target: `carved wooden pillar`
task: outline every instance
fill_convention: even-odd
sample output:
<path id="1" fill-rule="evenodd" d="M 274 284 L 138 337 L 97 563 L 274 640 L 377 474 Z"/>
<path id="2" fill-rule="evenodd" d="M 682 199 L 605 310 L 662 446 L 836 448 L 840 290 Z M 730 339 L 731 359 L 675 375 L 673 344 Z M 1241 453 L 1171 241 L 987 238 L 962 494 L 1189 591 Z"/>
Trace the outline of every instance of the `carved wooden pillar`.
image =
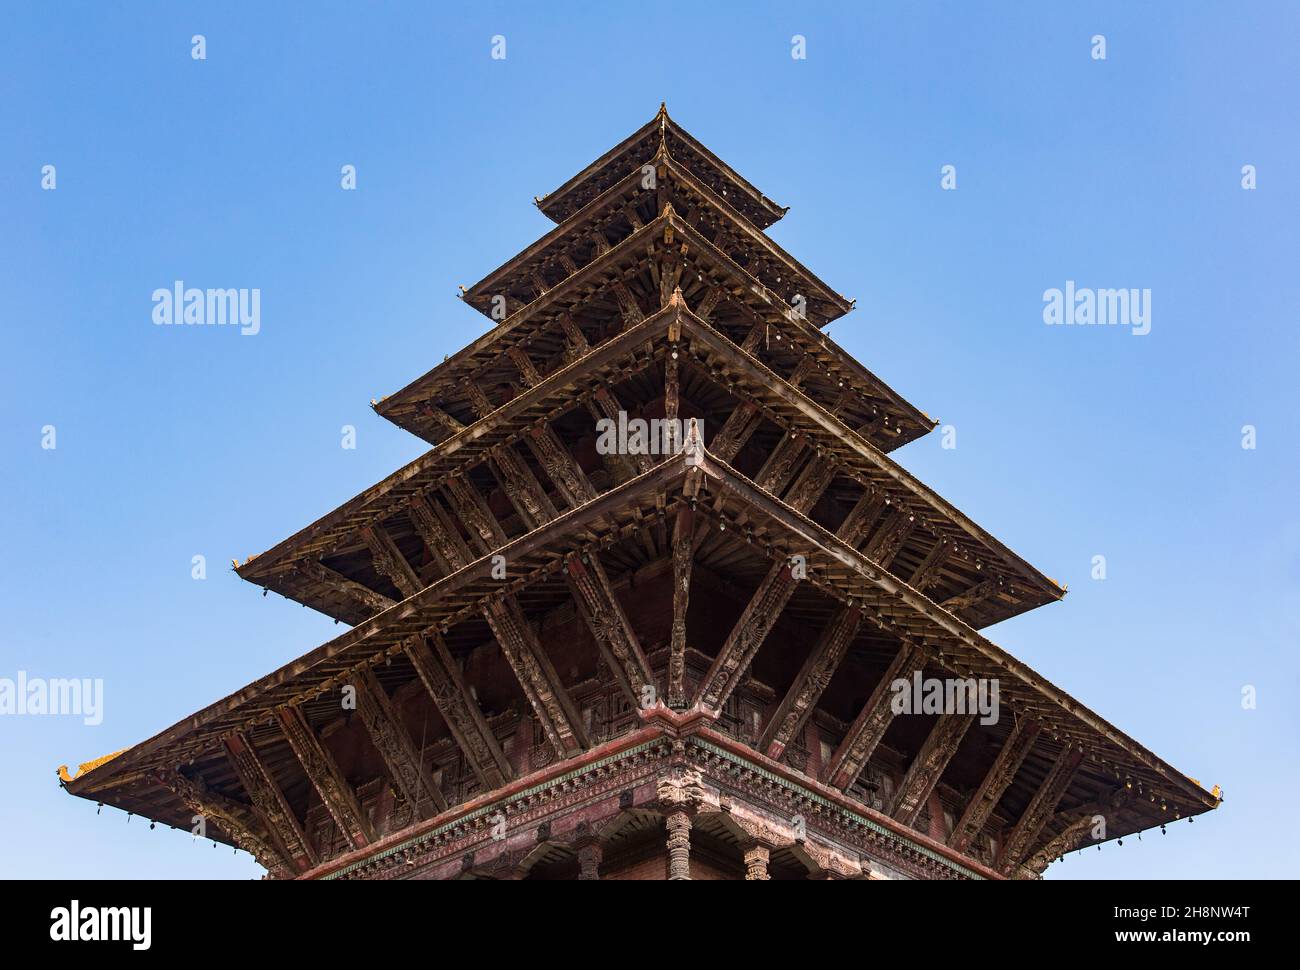
<path id="1" fill-rule="evenodd" d="M 744 856 L 746 871 L 745 879 L 749 881 L 756 880 L 769 880 L 770 876 L 768 871 L 770 852 L 767 846 L 756 843 L 745 849 Z"/>
<path id="2" fill-rule="evenodd" d="M 578 880 L 599 880 L 599 868 L 603 860 L 603 848 L 597 839 L 591 838 L 577 845 L 577 855 L 579 866 Z"/>
<path id="3" fill-rule="evenodd" d="M 677 511 L 672 544 L 673 582 L 672 620 L 668 677 L 668 706 L 678 710 L 686 707 L 685 684 L 685 658 L 687 643 L 686 615 L 688 610 L 693 555 L 694 513 L 686 506 Z"/>
<path id="4" fill-rule="evenodd" d="M 705 793 L 700 773 L 693 769 L 677 769 L 672 775 L 660 779 L 657 788 L 659 802 L 665 813 L 670 880 L 690 880 L 690 835 L 693 814 L 704 801 Z"/>
<path id="5" fill-rule="evenodd" d="M 690 880 L 690 840 L 691 816 L 686 810 L 671 811 L 666 818 L 667 834 L 667 845 L 669 857 L 669 880 Z"/>

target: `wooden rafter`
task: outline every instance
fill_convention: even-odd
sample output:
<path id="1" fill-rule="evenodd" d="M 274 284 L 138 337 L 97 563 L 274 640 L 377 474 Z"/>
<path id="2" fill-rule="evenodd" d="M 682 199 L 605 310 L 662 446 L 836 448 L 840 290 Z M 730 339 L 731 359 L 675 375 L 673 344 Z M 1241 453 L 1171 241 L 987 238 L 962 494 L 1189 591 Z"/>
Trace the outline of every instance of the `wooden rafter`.
<path id="1" fill-rule="evenodd" d="M 654 685 L 654 677 L 644 653 L 638 636 L 618 600 L 598 555 L 593 555 L 585 559 L 570 555 L 565 564 L 568 584 L 579 607 L 579 611 L 596 641 L 605 661 L 633 707 L 642 707 L 644 688 Z"/>
<path id="2" fill-rule="evenodd" d="M 772 565 L 722 647 L 696 692 L 695 704 L 714 711 L 720 711 L 734 690 L 739 686 L 752 661 L 797 585 L 789 562 L 779 562 Z"/>
<path id="3" fill-rule="evenodd" d="M 304 833 L 301 824 L 291 808 L 280 787 L 259 756 L 250 739 L 243 732 L 237 732 L 225 739 L 224 744 L 229 760 L 252 803 L 262 818 L 267 828 L 279 842 L 286 857 L 291 859 L 299 872 L 315 865 L 320 860 Z"/>
<path id="4" fill-rule="evenodd" d="M 913 826 L 923 805 L 937 785 L 946 767 L 976 716 L 974 712 L 962 713 L 949 711 L 940 715 L 907 770 L 895 794 L 891 812 L 894 818 L 906 825 Z"/>
<path id="5" fill-rule="evenodd" d="M 356 849 L 374 842 L 376 837 L 372 823 L 361 807 L 355 792 L 332 757 L 311 728 L 302 712 L 297 706 L 287 705 L 276 712 L 278 722 L 290 746 L 327 810 L 351 846 Z"/>
<path id="6" fill-rule="evenodd" d="M 1028 718 L 1020 718 L 1015 723 L 982 781 L 967 803 L 959 820 L 950 834 L 946 844 L 963 853 L 983 829 L 994 809 L 1013 780 L 1032 747 L 1041 727 L 1038 722 Z"/>
<path id="7" fill-rule="evenodd" d="M 388 695 L 371 670 L 365 668 L 357 679 L 357 711 L 373 745 L 379 752 L 397 789 L 419 817 L 427 817 L 447 808 L 446 800 L 435 784 L 426 763 L 400 719 Z"/>
<path id="8" fill-rule="evenodd" d="M 892 697 L 892 685 L 895 680 L 908 678 L 924 664 L 924 651 L 914 642 L 906 641 L 901 646 L 854 721 L 825 769 L 824 776 L 829 784 L 844 791 L 853 785 L 877 747 L 894 716 Z"/>
<path id="9" fill-rule="evenodd" d="M 427 638 L 417 636 L 406 643 L 405 651 L 448 728 L 465 756 L 467 762 L 487 791 L 499 788 L 513 777 L 513 771 L 496 738 L 487 723 L 477 702 L 465 684 L 461 673 L 441 637 L 435 634 Z"/>
<path id="10" fill-rule="evenodd" d="M 856 635 L 862 620 L 861 609 L 840 607 L 823 630 L 781 703 L 769 722 L 757 746 L 758 749 L 774 760 L 780 760 L 786 748 L 798 735 Z"/>
<path id="11" fill-rule="evenodd" d="M 1083 756 L 1083 751 L 1077 748 L 1066 746 L 1062 750 L 1042 783 L 1038 788 L 1003 844 L 998 856 L 997 868 L 1009 876 L 1023 860 L 1041 832 L 1071 782 Z"/>

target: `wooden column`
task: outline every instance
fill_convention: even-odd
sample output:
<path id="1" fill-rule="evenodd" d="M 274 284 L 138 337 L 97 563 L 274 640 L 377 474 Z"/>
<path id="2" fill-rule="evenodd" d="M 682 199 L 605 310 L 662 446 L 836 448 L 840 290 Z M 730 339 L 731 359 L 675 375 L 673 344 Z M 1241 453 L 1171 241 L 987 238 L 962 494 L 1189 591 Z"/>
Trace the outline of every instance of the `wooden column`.
<path id="1" fill-rule="evenodd" d="M 672 544 L 673 580 L 672 621 L 668 670 L 667 705 L 675 709 L 683 709 L 686 705 L 685 686 L 685 657 L 687 645 L 686 618 L 689 600 L 694 547 L 694 513 L 684 504 L 676 514 Z"/>
<path id="2" fill-rule="evenodd" d="M 690 880 L 690 844 L 691 816 L 687 811 L 675 810 L 666 815 L 667 845 L 669 859 L 668 880 Z"/>
<path id="3" fill-rule="evenodd" d="M 745 881 L 766 881 L 770 879 L 769 870 L 770 851 L 767 846 L 755 843 L 744 849 L 744 861 L 746 868 Z"/>
<path id="4" fill-rule="evenodd" d="M 667 846 L 669 859 L 668 878 L 672 880 L 690 880 L 690 835 L 693 817 L 706 798 L 700 773 L 696 770 L 678 768 L 670 775 L 659 780 L 657 784 L 658 801 L 664 813 L 667 833 Z"/>
<path id="5" fill-rule="evenodd" d="M 603 850 L 599 841 L 594 838 L 590 838 L 581 842 L 577 845 L 576 852 L 579 865 L 578 880 L 599 880 L 599 870 L 603 857 Z"/>

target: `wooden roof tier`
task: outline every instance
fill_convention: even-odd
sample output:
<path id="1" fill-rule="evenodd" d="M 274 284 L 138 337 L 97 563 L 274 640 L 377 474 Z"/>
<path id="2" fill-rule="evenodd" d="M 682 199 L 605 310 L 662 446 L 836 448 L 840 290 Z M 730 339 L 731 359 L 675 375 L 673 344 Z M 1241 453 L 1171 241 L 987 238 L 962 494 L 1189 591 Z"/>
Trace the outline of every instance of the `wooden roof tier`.
<path id="1" fill-rule="evenodd" d="M 1105 808 L 1110 839 L 1217 807 L 1217 798 L 859 550 L 707 451 L 694 424 L 683 451 L 497 549 L 510 565 L 506 580 L 495 577 L 493 556 L 482 555 L 311 652 L 147 740 L 65 782 L 70 792 L 186 828 L 192 811 L 176 792 L 190 786 L 229 816 L 233 830 L 250 823 L 252 808 L 240 793 L 238 763 L 226 753 L 242 745 L 257 751 L 268 777 L 277 779 L 285 807 L 303 803 L 306 788 L 286 724 L 322 732 L 339 717 L 337 689 L 372 675 L 391 685 L 411 678 L 411 644 L 433 637 L 448 657 L 464 657 L 468 642 L 489 637 L 482 620 L 510 606 L 532 625 L 573 596 L 568 579 L 594 569 L 608 576 L 628 610 L 641 573 L 671 553 L 673 522 L 686 513 L 693 522 L 695 568 L 716 577 L 708 581 L 761 597 L 765 583 L 788 574 L 792 557 L 804 557 L 808 578 L 797 583 L 781 621 L 799 630 L 828 630 L 847 609 L 862 615 L 840 665 L 815 701 L 825 722 L 843 733 L 847 753 L 806 776 L 765 740 L 747 736 L 729 708 L 743 693 L 784 677 L 803 661 L 809 636 L 768 636 L 754 656 L 747 637 L 732 634 L 687 685 L 689 716 L 672 730 L 690 735 L 689 720 L 706 732 L 736 735 L 727 745 L 759 769 L 796 779 L 811 792 L 832 793 L 836 802 L 868 798 L 860 786 L 863 769 L 900 750 L 918 751 L 919 718 L 890 730 L 859 764 L 852 759 L 865 721 L 898 656 L 911 655 L 919 671 L 999 682 L 1003 715 L 966 736 L 944 778 L 949 790 L 968 798 L 982 776 L 998 775 L 999 752 L 1031 724 L 1035 730 L 993 802 L 979 813 L 973 834 L 996 830 L 1002 853 L 987 864 L 1004 875 L 1033 853 L 1055 852 L 1097 806 Z M 896 802 L 884 812 L 857 801 L 856 815 L 892 832 L 908 831 Z M 563 701 L 597 671 L 576 669 L 566 676 L 550 671 L 550 688 Z M 726 598 L 712 595 L 704 611 L 687 615 L 691 624 L 706 623 Z M 569 757 L 600 748 L 596 738 L 578 738 Z M 444 822 L 459 811 L 449 798 L 435 817 Z M 718 690 L 718 670 L 729 672 L 724 698 Z M 492 692 L 494 676 L 479 679 L 479 691 Z M 647 724 L 662 715 L 641 711 Z"/>
<path id="2" fill-rule="evenodd" d="M 528 443 L 541 427 L 555 430 L 567 450 L 586 456 L 584 471 L 599 491 L 619 483 L 628 470 L 607 472 L 594 451 L 593 399 L 611 394 L 632 415 L 663 416 L 665 360 L 677 353 L 682 369 L 682 415 L 702 419 L 707 440 L 719 441 L 744 413 L 752 413 L 750 439 L 733 457 L 758 477 L 782 438 L 803 442 L 800 459 L 781 480 L 766 483 L 780 495 L 799 488 L 800 476 L 814 460 L 827 462 L 833 472 L 827 494 L 811 512 L 829 526 L 837 526 L 869 491 L 879 499 L 859 538 L 865 547 L 889 523 L 906 515 L 907 533 L 891 551 L 891 565 L 909 577 L 924 565 L 935 567 L 930 594 L 943 601 L 975 593 L 966 618 L 982 626 L 1061 598 L 1064 591 L 885 454 L 870 439 L 749 354 L 744 353 L 675 295 L 664 309 L 603 342 L 351 500 L 237 569 L 241 577 L 354 624 L 376 612 L 375 589 L 390 599 L 400 593 L 373 567 L 365 530 L 380 527 L 414 563 L 431 563 L 409 508 L 414 496 L 431 496 L 430 507 L 453 523 L 457 512 L 435 497 L 453 479 L 479 484 L 482 501 L 497 508 L 506 536 L 517 537 L 532 526 L 501 493 L 500 460 L 513 455 L 515 462 L 533 457 Z M 546 486 L 546 500 L 561 508 L 570 503 L 556 488 Z M 537 466 L 539 484 L 547 482 L 546 470 Z M 941 545 L 943 562 L 934 565 Z"/>
<path id="3" fill-rule="evenodd" d="M 522 308 L 661 214 L 669 206 L 772 293 L 782 295 L 788 305 L 795 305 L 795 297 L 803 297 L 805 317 L 820 328 L 852 310 L 853 304 L 830 287 L 736 211 L 728 202 L 699 180 L 663 149 L 651 162 L 656 176 L 651 186 L 641 166 L 634 167 L 619 181 L 532 245 L 462 293 L 462 299 L 495 322 L 493 298 L 504 297 L 508 312 Z"/>
<path id="4" fill-rule="evenodd" d="M 841 406 L 860 423 L 880 419 L 871 436 L 883 450 L 891 450 L 928 432 L 935 424 L 790 306 L 784 294 L 774 293 L 668 204 L 656 217 L 510 315 L 504 321 L 401 390 L 374 404 L 378 414 L 435 444 L 503 405 L 522 389 L 666 305 L 675 289 L 680 289 L 690 309 L 741 348 L 765 361 L 776 372 L 789 377 L 799 368 L 808 394 L 828 406 Z"/>
<path id="5" fill-rule="evenodd" d="M 555 222 L 562 222 L 581 209 L 634 167 L 638 168 L 665 154 L 678 159 L 702 182 L 706 184 L 759 229 L 764 229 L 779 220 L 787 210 L 771 201 L 669 117 L 663 104 L 653 119 L 554 191 L 534 200 L 540 210 Z"/>

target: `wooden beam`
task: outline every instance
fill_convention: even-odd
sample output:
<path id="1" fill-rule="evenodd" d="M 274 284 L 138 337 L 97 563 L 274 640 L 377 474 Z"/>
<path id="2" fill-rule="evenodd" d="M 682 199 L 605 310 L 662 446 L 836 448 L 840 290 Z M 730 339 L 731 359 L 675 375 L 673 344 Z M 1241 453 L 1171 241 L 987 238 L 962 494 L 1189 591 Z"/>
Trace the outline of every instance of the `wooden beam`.
<path id="1" fill-rule="evenodd" d="M 627 414 L 627 420 L 631 420 L 633 415 L 627 413 L 614 393 L 603 385 L 587 397 L 594 417 L 611 421 L 618 427 L 620 412 Z M 643 473 L 650 468 L 654 461 L 650 455 L 645 453 L 620 453 L 613 456 L 621 461 L 628 469 L 631 474 Z"/>
<path id="2" fill-rule="evenodd" d="M 460 386 L 475 413 L 478 418 L 486 417 L 497 409 L 488 398 L 478 382 L 471 379 L 467 379 L 461 382 Z"/>
<path id="3" fill-rule="evenodd" d="M 863 493 L 846 518 L 836 531 L 836 535 L 849 545 L 856 548 L 870 532 L 881 510 L 885 505 L 885 495 L 872 488 L 867 488 Z"/>
<path id="4" fill-rule="evenodd" d="M 625 329 L 630 329 L 644 320 L 646 316 L 640 305 L 627 286 L 622 280 L 616 280 L 610 288 L 619 305 Z"/>
<path id="5" fill-rule="evenodd" d="M 258 755 L 250 739 L 242 732 L 236 732 L 223 740 L 227 755 L 249 798 L 267 827 L 283 848 L 283 855 L 293 860 L 294 867 L 300 872 L 318 864 L 318 856 L 307 839 L 298 820 L 278 784 Z"/>
<path id="6" fill-rule="evenodd" d="M 806 449 L 806 439 L 788 432 L 778 441 L 754 479 L 756 485 L 775 496 L 779 496 L 789 483 L 799 462 L 802 458 Z"/>
<path id="7" fill-rule="evenodd" d="M 797 511 L 805 513 L 812 509 L 823 494 L 833 479 L 836 471 L 835 465 L 827 459 L 817 455 L 807 463 L 787 493 L 784 500 L 786 504 Z"/>
<path id="8" fill-rule="evenodd" d="M 376 572 L 388 578 L 402 594 L 403 598 L 411 596 L 420 591 L 425 586 L 382 525 L 362 527 L 360 534 L 371 555 L 372 564 Z"/>
<path id="9" fill-rule="evenodd" d="M 733 409 L 721 428 L 710 439 L 707 449 L 710 454 L 725 463 L 731 463 L 762 421 L 762 416 L 756 405 L 747 401 L 740 401 Z"/>
<path id="10" fill-rule="evenodd" d="M 573 756 L 587 747 L 584 729 L 577 712 L 544 650 L 514 597 L 504 596 L 485 607 L 484 616 L 552 745 L 561 757 Z"/>
<path id="11" fill-rule="evenodd" d="M 343 596 L 356 602 L 373 614 L 381 612 L 395 605 L 396 601 L 329 568 L 319 561 L 303 559 L 294 564 L 293 571 L 309 580 L 329 587 Z"/>
<path id="12" fill-rule="evenodd" d="M 444 516 L 440 505 L 435 498 L 424 493 L 415 493 L 408 500 L 408 509 L 412 523 L 443 572 L 448 574 L 456 571 L 473 561 L 473 554 L 460 534 Z"/>
<path id="13" fill-rule="evenodd" d="M 695 705 L 719 712 L 733 691 L 739 686 L 752 661 L 793 592 L 798 582 L 793 576 L 789 562 L 779 562 L 772 565 L 722 647 L 697 691 Z"/>
<path id="14" fill-rule="evenodd" d="M 974 712 L 966 713 L 946 712 L 940 715 L 907 770 L 895 794 L 891 813 L 896 820 L 912 828 L 922 806 L 929 797 L 976 716 Z"/>
<path id="15" fill-rule="evenodd" d="M 654 677 L 637 635 L 618 600 L 598 555 L 594 554 L 585 560 L 575 555 L 566 556 L 567 582 L 578 604 L 580 614 L 590 629 L 606 662 L 634 709 L 642 707 L 644 688 L 654 685 Z"/>
<path id="16" fill-rule="evenodd" d="M 336 763 L 321 743 L 299 708 L 294 705 L 287 705 L 276 711 L 277 720 L 291 748 L 329 813 L 353 849 L 361 848 L 375 841 L 376 835 L 369 818 L 362 809 L 355 793 Z"/>
<path id="17" fill-rule="evenodd" d="M 427 818 L 447 808 L 446 800 L 436 785 L 421 753 L 416 748 L 383 687 L 371 669 L 363 669 L 357 679 L 357 712 L 374 746 L 383 759 L 397 789 L 419 818 Z"/>
<path id="18" fill-rule="evenodd" d="M 905 641 L 875 687 L 832 757 L 824 773 L 828 784 L 845 791 L 853 785 L 883 737 L 894 716 L 892 705 L 892 685 L 894 681 L 911 677 L 914 671 L 921 669 L 925 659 L 923 650 L 913 641 Z"/>
<path id="19" fill-rule="evenodd" d="M 435 634 L 427 639 L 416 637 L 406 643 L 405 650 L 417 673 L 472 769 L 486 790 L 496 790 L 513 778 L 513 770 L 485 719 L 478 704 L 464 683 L 460 670 L 441 638 Z"/>
<path id="20" fill-rule="evenodd" d="M 996 867 L 1005 875 L 1012 874 L 1037 839 L 1047 821 L 1055 811 L 1057 805 L 1072 781 L 1083 756 L 1082 749 L 1065 746 L 1061 752 L 1004 843 L 999 853 Z"/>
<path id="21" fill-rule="evenodd" d="M 508 443 L 493 450 L 491 456 L 491 466 L 499 484 L 530 530 L 557 518 L 557 511 L 526 462 Z"/>
<path id="22" fill-rule="evenodd" d="M 261 865 L 271 872 L 283 871 L 294 872 L 302 871 L 296 860 L 281 847 L 255 810 L 208 788 L 200 778 L 188 778 L 175 769 L 167 769 L 157 773 L 158 780 L 194 813 L 219 825 L 239 847 L 250 853 Z"/>
<path id="23" fill-rule="evenodd" d="M 528 354 L 522 347 L 516 345 L 509 348 L 506 352 L 507 356 L 515 366 L 525 387 L 532 387 L 541 382 L 541 376 Z"/>
<path id="24" fill-rule="evenodd" d="M 1032 747 L 1041 729 L 1040 722 L 1022 716 L 1016 721 L 980 785 L 970 799 L 947 841 L 949 847 L 964 853 L 984 827 L 996 806 L 1016 775 Z"/>
<path id="25" fill-rule="evenodd" d="M 466 527 L 472 544 L 480 555 L 485 555 L 506 544 L 508 538 L 488 507 L 485 498 L 465 476 L 455 475 L 445 481 L 443 491 L 456 515 Z"/>
<path id="26" fill-rule="evenodd" d="M 940 604 L 943 608 L 954 615 L 977 606 L 986 600 L 997 594 L 1001 587 L 1000 581 L 993 579 L 989 579 L 975 585 L 963 592 L 945 600 Z"/>
<path id="27" fill-rule="evenodd" d="M 856 635 L 862 620 L 860 608 L 839 608 L 821 633 L 777 710 L 769 721 L 757 747 L 771 759 L 780 760 L 786 748 L 798 735 Z"/>
<path id="28" fill-rule="evenodd" d="M 863 550 L 863 555 L 879 564 L 883 569 L 889 569 L 895 557 L 907 540 L 915 525 L 914 516 L 902 509 L 896 508 L 872 537 Z"/>
<path id="29" fill-rule="evenodd" d="M 417 414 L 428 421 L 432 421 L 437 425 L 445 428 L 453 434 L 464 430 L 465 425 L 441 409 L 429 402 L 424 402 L 417 405 L 415 409 Z"/>
<path id="30" fill-rule="evenodd" d="M 1013 874 L 1013 878 L 1029 878 L 1040 875 L 1051 862 L 1055 861 L 1068 852 L 1078 848 L 1084 843 L 1096 823 L 1093 813 L 1083 814 L 1069 822 L 1066 827 L 1036 850 Z"/>
<path id="31" fill-rule="evenodd" d="M 539 462 L 559 491 L 571 507 L 576 507 L 594 499 L 597 493 L 576 461 L 551 426 L 541 423 L 523 437 Z"/>
<path id="32" fill-rule="evenodd" d="M 949 540 L 940 537 L 907 581 L 910 586 L 919 592 L 924 592 L 936 579 L 944 565 L 955 551 L 956 545 Z"/>

